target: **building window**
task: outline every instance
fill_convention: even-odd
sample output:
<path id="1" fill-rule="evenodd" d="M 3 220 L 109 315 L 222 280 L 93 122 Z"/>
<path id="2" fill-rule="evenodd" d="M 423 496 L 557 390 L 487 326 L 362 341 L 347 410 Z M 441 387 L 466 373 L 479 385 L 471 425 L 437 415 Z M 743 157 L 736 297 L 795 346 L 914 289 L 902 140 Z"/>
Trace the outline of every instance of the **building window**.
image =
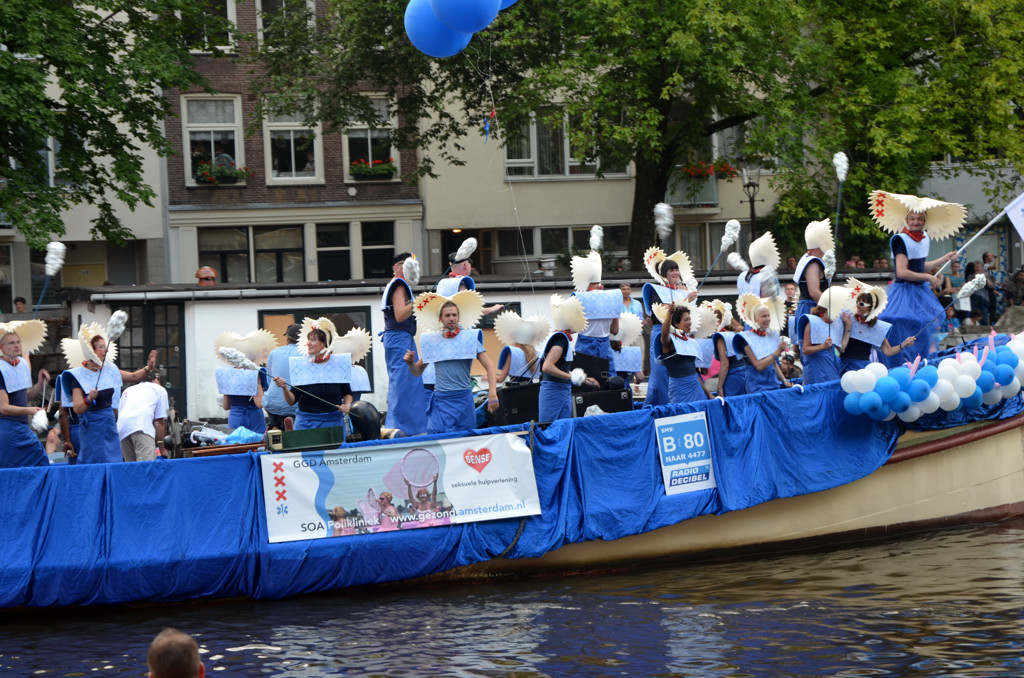
<path id="1" fill-rule="evenodd" d="M 267 150 L 267 183 L 308 183 L 312 181 L 322 182 L 324 177 L 322 140 L 317 129 L 304 127 L 300 116 L 288 115 L 271 115 L 265 125 L 265 146 Z"/>
<path id="2" fill-rule="evenodd" d="M 628 252 L 628 239 L 629 225 L 615 225 L 613 226 L 603 226 L 603 243 L 601 248 L 602 252 Z M 574 228 L 572 232 L 573 248 L 585 251 L 590 251 L 590 235 L 591 227 L 585 228 Z"/>
<path id="3" fill-rule="evenodd" d="M 301 282 L 305 280 L 303 262 L 303 234 L 301 226 L 293 225 L 257 227 L 242 226 L 225 228 L 200 228 L 198 234 L 199 266 L 210 266 L 217 270 L 220 283 L 238 283 L 255 281 L 259 283 L 288 282 Z"/>
<path id="4" fill-rule="evenodd" d="M 498 257 L 518 257 L 531 256 L 534 254 L 533 231 L 529 229 L 525 230 L 515 229 L 503 229 L 497 231 L 498 253 Z"/>
<path id="5" fill-rule="evenodd" d="M 565 227 L 557 227 L 553 228 L 541 228 L 541 252 L 544 254 L 558 254 L 568 249 L 569 242 L 568 237 L 568 229 Z"/>
<path id="6" fill-rule="evenodd" d="M 186 27 L 184 32 L 192 47 L 192 51 L 204 53 L 211 52 L 216 48 L 228 50 L 231 46 L 231 39 L 229 27 L 236 25 L 236 9 L 235 0 L 203 0 L 207 10 L 204 19 L 196 25 Z"/>
<path id="7" fill-rule="evenodd" d="M 287 282 L 304 282 L 303 249 L 303 234 L 301 225 L 285 226 L 253 227 L 253 233 L 255 272 L 256 283 Z"/>
<path id="8" fill-rule="evenodd" d="M 352 280 L 352 275 L 349 224 L 345 223 L 316 224 L 316 235 L 318 270 L 318 279 L 324 281 L 333 281 Z"/>
<path id="9" fill-rule="evenodd" d="M 290 21 L 286 23 L 286 16 L 290 19 L 295 11 L 303 11 L 303 16 L 307 17 L 311 27 L 314 14 L 314 5 L 313 0 L 258 0 L 257 24 L 259 41 L 265 41 L 274 37 L 270 35 L 270 31 L 286 31 L 292 25 Z M 276 37 L 281 37 L 279 33 L 275 33 Z"/>
<path id="10" fill-rule="evenodd" d="M 392 148 L 390 139 L 393 122 L 387 106 L 387 101 L 382 98 L 373 98 L 372 104 L 378 116 L 386 121 L 387 127 L 372 128 L 368 125 L 349 128 L 346 133 L 346 138 L 349 168 L 354 162 L 364 162 L 372 165 L 375 161 L 390 162 L 397 164 L 395 160 L 396 156 Z M 346 171 L 347 177 L 351 179 L 351 172 Z"/>
<path id="11" fill-rule="evenodd" d="M 361 226 L 363 278 L 390 278 L 393 272 L 394 244 L 394 222 L 386 221 L 384 222 L 363 222 Z"/>
<path id="12" fill-rule="evenodd" d="M 626 175 L 625 165 L 613 165 L 592 159 L 583 159 L 587 154 L 570 144 L 568 133 L 571 123 L 567 115 L 558 116 L 559 107 L 548 107 L 538 111 L 531 123 L 512 134 L 505 140 L 506 171 L 511 176 L 554 177 L 581 176 L 586 177 L 596 176 L 600 169 L 604 175 Z M 597 157 L 597 152 L 588 154 Z"/>
<path id="13" fill-rule="evenodd" d="M 182 106 L 183 116 L 184 137 L 188 140 L 190 151 L 189 159 L 186 168 L 186 185 L 196 185 L 195 176 L 201 163 L 212 163 L 226 167 L 239 168 L 244 167 L 241 121 L 241 98 L 236 96 L 226 97 L 184 97 Z"/>
<path id="14" fill-rule="evenodd" d="M 61 161 L 61 145 L 59 140 L 52 136 L 47 139 L 47 148 L 39 153 L 46 159 L 49 185 L 53 187 L 60 186 L 70 186 L 74 183 L 67 179 L 59 177 L 58 174 L 62 166 Z"/>

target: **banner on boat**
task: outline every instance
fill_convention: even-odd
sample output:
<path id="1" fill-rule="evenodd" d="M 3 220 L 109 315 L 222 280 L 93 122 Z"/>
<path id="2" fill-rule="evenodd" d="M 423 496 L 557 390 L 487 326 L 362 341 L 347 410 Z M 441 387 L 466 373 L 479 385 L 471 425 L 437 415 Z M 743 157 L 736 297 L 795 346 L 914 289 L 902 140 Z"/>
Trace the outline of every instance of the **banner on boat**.
<path id="1" fill-rule="evenodd" d="M 657 419 L 654 421 L 666 494 L 670 495 L 716 488 L 711 451 L 711 445 L 705 413 L 701 411 Z"/>
<path id="2" fill-rule="evenodd" d="M 270 543 L 421 528 L 541 514 L 530 448 L 521 437 L 509 433 L 490 436 L 414 442 L 401 445 L 366 446 L 324 451 L 269 454 L 260 457 L 266 519 Z"/>

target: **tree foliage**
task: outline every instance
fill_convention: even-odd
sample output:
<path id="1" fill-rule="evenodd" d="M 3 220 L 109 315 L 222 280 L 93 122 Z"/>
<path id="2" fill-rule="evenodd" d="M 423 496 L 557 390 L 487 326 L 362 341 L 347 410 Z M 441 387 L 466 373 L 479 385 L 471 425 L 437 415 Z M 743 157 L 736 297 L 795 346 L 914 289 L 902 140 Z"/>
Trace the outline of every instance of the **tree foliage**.
<path id="1" fill-rule="evenodd" d="M 209 16 L 207 3 L 195 0 L 135 0 L 130 3 L 96 0 L 86 3 L 45 0 L 8 0 L 0 4 L 0 211 L 36 248 L 65 232 L 61 211 L 81 203 L 95 204 L 98 214 L 91 228 L 92 235 L 119 244 L 132 236 L 130 228 L 119 220 L 114 208 L 121 203 L 133 210 L 141 204 L 150 205 L 155 193 L 143 180 L 143 145 L 151 146 L 162 156 L 172 152 L 161 130 L 172 110 L 162 93 L 171 88 L 187 88 L 206 84 L 196 71 L 189 49 L 205 31 L 225 32 L 228 27 Z"/>
<path id="2" fill-rule="evenodd" d="M 459 163 L 460 144 L 493 107 L 499 109 L 507 135 L 552 103 L 562 104 L 570 117 L 570 145 L 584 156 L 633 161 L 636 180 L 630 238 L 631 261 L 639 267 L 643 249 L 654 241 L 652 206 L 664 198 L 675 166 L 707 152 L 709 137 L 719 130 L 741 128 L 739 152 L 774 169 L 773 179 L 783 196 L 773 220 L 782 228 L 801 229 L 808 220 L 834 215 L 838 185 L 830 162 L 833 153 L 842 149 L 851 157 L 851 173 L 844 190 L 846 232 L 869 239 L 875 231 L 866 220 L 866 196 L 873 187 L 912 193 L 928 174 L 934 157 L 951 154 L 985 172 L 994 153 L 1013 166 L 1024 160 L 1020 131 L 1022 0 L 871 0 L 855 3 L 838 0 L 684 0 L 668 4 L 651 0 L 595 0 L 581 4 L 549 0 L 521 0 L 505 11 L 458 56 L 440 61 L 422 55 L 406 40 L 403 25 L 404 3 L 387 0 L 329 0 L 328 9 L 312 20 L 297 2 L 258 58 L 266 76 L 257 80 L 257 90 L 269 110 L 298 110 L 332 130 L 360 120 L 386 124 L 373 113 L 366 92 L 391 94 L 401 125 L 393 132 L 396 147 L 420 149 L 419 174 L 434 174 L 438 162 Z"/>

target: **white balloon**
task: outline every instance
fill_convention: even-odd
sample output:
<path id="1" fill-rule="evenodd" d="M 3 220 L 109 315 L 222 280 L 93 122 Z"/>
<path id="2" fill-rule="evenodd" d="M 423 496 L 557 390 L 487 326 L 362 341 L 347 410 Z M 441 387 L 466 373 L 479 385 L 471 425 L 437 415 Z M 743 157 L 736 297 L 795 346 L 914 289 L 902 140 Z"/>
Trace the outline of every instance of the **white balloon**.
<path id="1" fill-rule="evenodd" d="M 856 371 L 850 371 L 843 374 L 841 378 L 841 387 L 844 392 L 849 394 L 850 393 L 857 392 L 856 386 Z"/>
<path id="2" fill-rule="evenodd" d="M 862 369 L 854 372 L 855 378 L 854 384 L 857 392 L 866 393 L 873 390 L 876 383 L 876 379 L 872 372 L 867 369 Z"/>
<path id="3" fill-rule="evenodd" d="M 1006 399 L 1012 398 L 1018 394 L 1021 388 L 1021 383 L 1016 377 L 1008 384 L 1001 387 L 1002 397 Z"/>
<path id="4" fill-rule="evenodd" d="M 865 369 L 869 371 L 874 376 L 876 380 L 880 378 L 888 375 L 888 369 L 883 363 L 870 362 Z"/>
<path id="5" fill-rule="evenodd" d="M 941 360 L 938 367 L 947 366 L 951 366 L 959 371 L 960 367 L 960 362 L 954 358 L 948 357 Z"/>
<path id="6" fill-rule="evenodd" d="M 1020 358 L 1024 358 L 1024 341 L 1018 339 L 1014 339 L 1005 344 Z"/>
<path id="7" fill-rule="evenodd" d="M 1001 388 L 997 387 L 983 393 L 983 403 L 987 405 L 993 405 L 999 403 L 1003 398 Z"/>
<path id="8" fill-rule="evenodd" d="M 961 366 L 961 374 L 968 376 L 975 380 L 977 380 L 981 373 L 982 369 L 981 365 L 976 361 L 965 361 Z"/>
<path id="9" fill-rule="evenodd" d="M 912 404 L 908 409 L 903 412 L 897 414 L 897 416 L 901 421 L 908 422 L 916 421 L 921 416 L 922 412 L 917 404 Z"/>
<path id="10" fill-rule="evenodd" d="M 961 398 L 967 398 L 974 394 L 977 386 L 975 379 L 967 375 L 962 375 L 953 383 L 955 394 Z"/>
<path id="11" fill-rule="evenodd" d="M 959 362 L 962 364 L 972 361 L 977 362 L 977 359 L 973 352 L 967 351 L 963 351 L 958 354 L 959 356 Z"/>
<path id="12" fill-rule="evenodd" d="M 1024 358 L 1014 370 L 1015 378 L 1020 381 L 1024 384 Z"/>
<path id="13" fill-rule="evenodd" d="M 937 394 L 933 390 L 925 400 L 917 404 L 923 414 L 929 414 L 934 412 L 939 409 L 939 407 L 941 400 Z"/>
<path id="14" fill-rule="evenodd" d="M 883 419 L 882 421 L 889 421 L 895 418 L 896 417 L 896 413 L 894 411 L 890 410 L 888 416 Z"/>
<path id="15" fill-rule="evenodd" d="M 960 370 L 958 365 L 949 365 L 944 362 L 937 369 L 937 375 L 939 379 L 947 381 L 951 383 L 955 381 L 961 374 Z"/>
<path id="16" fill-rule="evenodd" d="M 943 400 L 940 404 L 941 409 L 948 411 L 952 411 L 957 409 L 960 405 L 960 397 L 954 393 L 947 399 Z"/>
<path id="17" fill-rule="evenodd" d="M 946 400 L 954 393 L 953 381 L 944 378 L 940 378 L 936 383 L 931 392 L 936 395 L 940 402 Z M 954 378 L 959 378 L 959 375 Z"/>

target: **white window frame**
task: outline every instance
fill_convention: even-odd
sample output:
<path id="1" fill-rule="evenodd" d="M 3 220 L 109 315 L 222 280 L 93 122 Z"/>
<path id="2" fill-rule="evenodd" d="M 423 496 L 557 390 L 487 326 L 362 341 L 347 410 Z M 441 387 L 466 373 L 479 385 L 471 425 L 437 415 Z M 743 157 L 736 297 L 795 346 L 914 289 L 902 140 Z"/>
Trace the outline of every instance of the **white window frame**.
<path id="1" fill-rule="evenodd" d="M 47 138 L 46 158 L 48 179 L 48 185 L 55 188 L 72 186 L 73 182 L 66 180 L 58 180 L 56 174 L 59 165 L 57 161 L 57 141 L 55 137 L 51 135 Z"/>
<path id="2" fill-rule="evenodd" d="M 562 112 L 562 153 L 563 161 L 562 172 L 558 174 L 539 174 L 538 150 L 537 117 L 535 112 L 531 113 L 531 119 L 526 137 L 528 145 L 528 158 L 509 158 L 506 145 L 505 150 L 505 162 L 507 168 L 516 167 L 527 167 L 532 169 L 532 174 L 509 174 L 507 179 L 520 181 L 527 180 L 593 180 L 597 178 L 597 170 L 593 173 L 573 173 L 571 169 L 581 167 L 582 163 L 572 156 L 569 135 L 569 116 L 563 107 Z M 604 175 L 605 178 L 617 177 L 626 178 L 630 176 L 628 162 L 623 172 L 609 172 Z M 599 171 L 601 167 L 600 158 L 596 158 L 594 164 Z"/>
<path id="3" fill-rule="evenodd" d="M 356 180 L 350 171 L 351 163 L 357 159 L 350 158 L 349 139 L 353 132 L 363 131 L 369 134 L 371 128 L 365 125 L 361 126 L 354 125 L 344 130 L 343 156 L 344 160 L 345 182 L 355 182 Z M 381 181 L 400 182 L 401 170 L 399 158 L 395 148 L 391 145 L 388 157 L 393 158 L 396 169 L 395 175 L 389 180 L 379 180 Z M 375 129 L 386 129 L 389 133 L 397 127 L 397 118 L 392 108 L 388 127 L 379 127 Z M 384 94 L 368 94 L 367 96 L 376 101 L 382 101 L 387 104 L 388 97 Z M 384 158 L 371 158 L 367 161 L 379 160 Z M 367 145 L 372 148 L 372 143 Z"/>
<path id="4" fill-rule="evenodd" d="M 273 116 L 269 116 L 264 122 L 263 126 L 265 179 L 268 185 L 325 184 L 325 162 L 321 127 L 319 123 L 313 127 L 305 127 L 301 121 L 289 120 L 272 120 Z M 309 133 L 313 138 L 312 149 L 314 153 L 316 163 L 314 173 L 289 176 L 275 175 L 276 170 L 273 165 L 273 133 L 282 131 L 297 132 L 301 131 Z M 291 138 L 294 145 L 294 133 Z"/>
<path id="5" fill-rule="evenodd" d="M 257 18 L 257 40 L 261 45 L 265 42 L 264 37 L 264 25 L 263 18 L 264 14 L 263 5 L 264 0 L 256 0 L 257 8 L 256 14 Z M 315 0 L 305 0 L 306 5 L 312 16 L 315 16 Z M 308 29 L 313 29 L 314 25 L 312 17 L 308 25 Z"/>
<path id="6" fill-rule="evenodd" d="M 196 168 L 192 166 L 190 154 L 191 150 L 191 131 L 233 131 L 235 135 L 235 166 L 239 168 L 246 167 L 245 156 L 241 95 L 183 95 L 181 101 L 182 147 L 183 162 L 185 167 L 185 186 L 197 186 L 194 177 Z M 201 100 L 216 101 L 229 101 L 233 102 L 234 122 L 230 123 L 192 123 L 189 119 L 188 102 Z"/>
<path id="7" fill-rule="evenodd" d="M 234 50 L 235 45 L 233 43 L 224 45 L 206 45 L 202 48 L 189 50 L 194 54 L 210 54 L 215 49 L 229 52 Z M 226 6 L 226 19 L 237 31 L 237 15 L 236 0 L 225 0 Z"/>

